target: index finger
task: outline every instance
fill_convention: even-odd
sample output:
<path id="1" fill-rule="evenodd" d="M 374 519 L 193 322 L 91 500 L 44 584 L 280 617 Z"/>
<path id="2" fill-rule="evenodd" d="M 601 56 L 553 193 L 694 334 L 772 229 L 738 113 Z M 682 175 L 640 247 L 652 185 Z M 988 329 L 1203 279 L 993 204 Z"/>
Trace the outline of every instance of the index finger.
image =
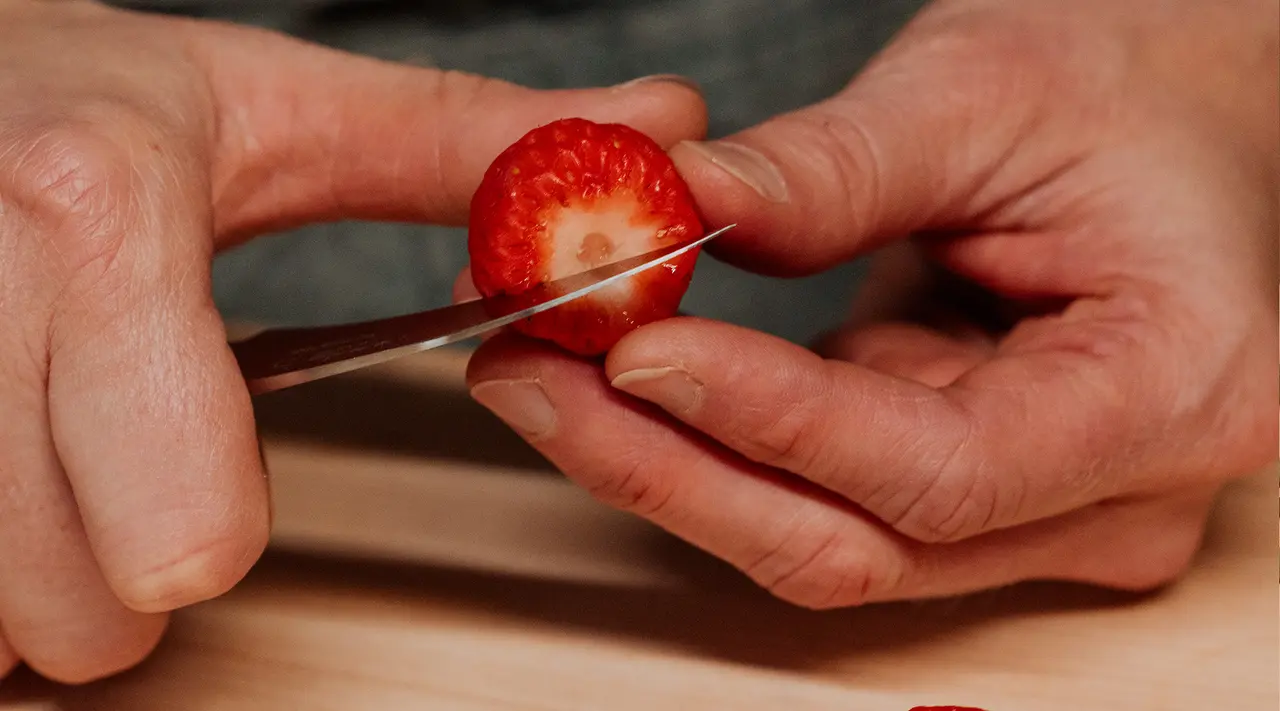
<path id="1" fill-rule="evenodd" d="M 463 224 L 473 191 L 490 162 L 505 147 L 532 128 L 569 115 L 628 124 L 665 146 L 704 134 L 707 113 L 699 90 L 684 78 L 665 76 L 644 78 L 613 87 L 540 90 L 466 73 L 398 64 L 328 48 L 267 31 L 194 20 L 186 25 L 196 58 L 209 76 L 221 127 L 214 152 L 213 179 L 217 230 L 225 246 L 249 235 L 322 220 L 371 219 Z"/>
<path id="2" fill-rule="evenodd" d="M 1115 351 L 1104 356 L 1082 351 L 1048 349 L 997 355 L 942 389 L 841 361 L 825 360 L 790 342 L 730 325 L 690 319 L 674 319 L 642 328 L 623 339 L 607 358 L 607 373 L 615 387 L 656 404 L 676 417 L 753 460 L 797 474 L 844 497 L 902 533 L 920 541 L 952 541 L 1061 514 L 1108 497 L 1152 484 L 1147 472 L 1160 470 L 1152 437 L 1169 424 L 1150 374 L 1143 374 L 1140 360 Z M 1157 410 L 1145 416 L 1139 403 Z"/>

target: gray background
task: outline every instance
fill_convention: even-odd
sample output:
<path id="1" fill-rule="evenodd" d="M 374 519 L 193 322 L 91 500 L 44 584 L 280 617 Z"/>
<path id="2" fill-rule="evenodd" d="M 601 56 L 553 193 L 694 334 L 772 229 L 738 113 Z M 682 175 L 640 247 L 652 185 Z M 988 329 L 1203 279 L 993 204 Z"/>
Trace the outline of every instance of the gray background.
<path id="1" fill-rule="evenodd" d="M 703 85 L 710 108 L 712 137 L 720 136 L 835 93 L 922 6 L 923 0 L 443 0 L 436 2 L 373 1 L 338 3 L 299 0 L 264 3 L 241 0 L 118 2 L 150 10 L 214 17 L 270 27 L 325 44 L 376 56 L 480 73 L 540 88 L 608 85 L 647 74 L 671 72 L 688 76 Z M 466 262 L 464 230 L 424 225 L 346 222 L 316 225 L 286 233 L 267 235 L 219 257 L 214 267 L 215 299 L 227 318 L 267 323 L 314 324 L 378 317 L 448 304 L 453 279 Z M 683 307 L 687 312 L 748 326 L 803 343 L 839 322 L 864 265 L 858 261 L 815 277 L 781 280 L 750 275 L 704 257 Z"/>

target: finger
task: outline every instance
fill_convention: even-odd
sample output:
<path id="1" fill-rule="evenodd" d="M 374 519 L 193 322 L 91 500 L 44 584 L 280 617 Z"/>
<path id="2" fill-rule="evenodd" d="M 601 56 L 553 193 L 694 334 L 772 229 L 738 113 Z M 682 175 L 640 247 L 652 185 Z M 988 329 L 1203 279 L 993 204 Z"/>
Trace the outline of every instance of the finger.
<path id="1" fill-rule="evenodd" d="M 57 281 L 64 284 L 50 318 L 47 397 L 53 440 L 72 485 L 94 554 L 110 587 L 130 608 L 150 612 L 166 611 L 222 593 L 239 580 L 264 547 L 268 531 L 267 490 L 249 397 L 210 294 L 211 235 L 207 205 L 208 185 L 197 154 L 159 134 L 149 122 L 120 115 L 110 125 L 52 133 L 39 144 L 30 164 L 66 169 L 68 195 L 46 196 L 45 243 L 64 259 Z"/>
<path id="2" fill-rule="evenodd" d="M 954 382 L 961 376 L 989 358 L 994 348 L 979 341 L 965 342 L 936 330 L 908 323 L 888 322 L 860 328 L 844 328 L 826 337 L 815 347 L 815 351 L 827 358 L 849 362 L 889 375 L 911 380 L 939 389 Z"/>
<path id="3" fill-rule="evenodd" d="M 872 257 L 852 304 L 845 325 L 854 328 L 876 323 L 906 321 L 922 324 L 966 342 L 977 344 L 991 344 L 1021 317 L 1037 315 L 1027 307 L 1014 311 L 991 291 L 946 269 L 916 242 L 897 242 L 880 249 Z"/>
<path id="4" fill-rule="evenodd" d="M 395 64 L 342 52 L 263 31 L 203 22 L 186 23 L 198 61 L 208 71 L 221 119 L 214 184 L 219 232 L 230 240 L 250 232 L 339 217 L 462 223 L 481 175 L 498 153 L 532 128 L 561 117 L 578 116 L 602 122 L 623 122 L 648 134 L 663 146 L 704 135 L 707 114 L 699 92 L 686 80 L 667 76 L 610 88 L 540 91 L 478 76 Z"/>
<path id="5" fill-rule="evenodd" d="M 893 532 L 827 492 L 733 454 L 670 421 L 666 416 L 611 390 L 596 367 L 525 339 L 502 337 L 483 345 L 472 359 L 467 376 L 475 398 L 506 421 L 571 478 L 606 503 L 641 516 L 725 560 L 780 597 L 808 607 L 827 608 L 881 601 L 956 594 L 1036 578 L 1070 579 L 1135 589 L 1162 582 L 1184 567 L 1194 549 L 1204 511 L 1203 499 L 1148 506 L 1100 508 L 947 546 L 922 545 Z"/>
<path id="6" fill-rule="evenodd" d="M 735 326 L 696 319 L 671 319 L 631 333 L 616 345 L 606 360 L 606 374 L 615 388 L 658 405 L 677 418 L 754 461 L 797 474 L 857 504 L 894 526 L 925 492 L 960 500 L 967 495 L 965 476 L 944 473 L 969 437 L 967 417 L 938 391 L 924 385 L 844 362 L 827 360 L 789 342 Z"/>
<path id="7" fill-rule="evenodd" d="M 6 543 L 0 553 L 0 616 L 11 653 L 19 653 L 36 672 L 57 681 L 77 683 L 104 677 L 135 665 L 156 646 L 165 627 L 166 617 L 130 611 L 119 601 L 102 576 L 79 519 L 73 494 L 57 461 L 49 437 L 47 413 L 42 406 L 5 391 L 0 401 L 7 411 L 29 413 L 38 423 L 6 426 L 0 436 L 0 476 L 6 482 L 0 500 L 0 535 Z M 5 666 L 4 650 L 0 650 L 0 667 Z"/>
<path id="8" fill-rule="evenodd" d="M 961 300 L 939 290 L 939 277 L 910 242 L 887 246 L 873 258 L 845 325 L 823 336 L 813 348 L 823 357 L 855 363 L 883 373 L 913 380 L 935 387 L 945 386 L 995 353 L 995 344 L 991 334 L 968 319 L 952 305 Z"/>
<path id="9" fill-rule="evenodd" d="M 911 242 L 899 242 L 885 246 L 869 257 L 863 278 L 851 304 L 846 326 L 857 327 L 879 322 L 905 320 L 915 317 L 921 310 L 921 303 L 935 286 L 935 275 L 919 251 Z"/>
<path id="10" fill-rule="evenodd" d="M 941 390 L 849 363 L 825 360 L 794 344 L 738 327 L 696 320 L 674 319 L 634 331 L 615 346 L 606 363 L 607 374 L 617 388 L 658 405 L 690 425 L 755 461 L 798 474 L 851 500 L 900 532 L 922 541 L 951 541 L 1056 515 L 1120 493 L 1157 483 L 1134 480 L 1140 472 L 1159 471 L 1167 478 L 1171 462 L 1149 462 L 1150 450 L 1133 450 L 1133 443 L 1149 441 L 1164 424 L 1156 414 L 1139 415 L 1128 403 L 1145 402 L 1158 409 L 1166 401 L 1157 384 L 1163 376 L 1138 366 L 1153 359 L 1122 351 L 1130 340 L 1106 322 L 1063 330 L 1019 352 L 1016 340 L 1004 343 L 1001 352 Z M 1070 349 L 1070 342 L 1090 345 L 1089 350 Z"/>
<path id="11" fill-rule="evenodd" d="M 165 626 L 165 616 L 136 613 L 120 603 L 102 576 L 80 521 L 75 498 L 54 450 L 44 386 L 42 343 L 17 319 L 25 316 L 2 305 L 31 306 L 31 298 L 19 298 L 18 290 L 31 283 L 11 273 L 0 282 L 0 323 L 9 337 L 0 343 L 0 542 L 0 622 L 4 632 L 0 644 L 0 675 L 12 667 L 19 652 L 35 671 L 60 682 L 84 682 L 133 666 L 155 646 Z M 19 239 L 11 244 L 33 244 L 35 239 Z M 0 229 L 12 229 L 12 222 Z"/>
<path id="12" fill-rule="evenodd" d="M 1149 498 L 1101 502 L 1055 517 L 996 531 L 948 545 L 925 544 L 919 547 L 918 568 L 934 579 L 932 585 L 922 588 L 918 597 L 961 594 L 1030 581 L 1058 581 L 1080 583 L 1136 592 L 1153 591 L 1176 581 L 1187 571 L 1201 545 L 1214 493 L 1199 487 Z"/>
<path id="13" fill-rule="evenodd" d="M 920 230 L 950 227 L 979 217 L 990 218 L 1002 199 L 1015 194 L 1076 160 L 1076 147 L 1060 140 L 1035 145 L 1027 138 L 1041 129 L 1046 117 L 1066 118 L 1048 73 L 1053 65 L 1022 56 L 1014 65 L 1008 61 L 1010 37 L 972 22 L 956 31 L 939 26 L 925 13 L 840 94 L 713 142 L 682 142 L 670 151 L 711 225 L 735 223 L 739 226 L 707 248 L 715 255 L 761 273 L 787 275 L 818 271 Z"/>

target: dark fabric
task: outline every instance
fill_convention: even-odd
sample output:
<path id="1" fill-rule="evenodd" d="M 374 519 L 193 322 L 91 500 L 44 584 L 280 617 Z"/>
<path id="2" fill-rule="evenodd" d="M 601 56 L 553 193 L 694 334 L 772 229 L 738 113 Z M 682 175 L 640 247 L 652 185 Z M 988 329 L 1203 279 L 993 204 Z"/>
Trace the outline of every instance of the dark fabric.
<path id="1" fill-rule="evenodd" d="M 922 0 L 453 0 L 438 2 L 349 2 L 345 3 L 155 0 L 146 7 L 228 19 L 271 27 L 315 41 L 371 55 L 481 73 L 537 87 L 608 85 L 646 74 L 671 72 L 690 76 L 704 87 L 710 108 L 712 136 L 722 135 L 835 93 L 920 8 Z M 453 279 L 466 260 L 464 233 L 457 229 L 395 224 L 340 223 L 268 236 L 219 258 L 215 265 L 215 296 L 224 313 L 233 318 L 298 324 L 342 321 L 387 315 L 447 304 Z M 743 274 L 705 257 L 684 306 L 691 313 L 743 324 L 801 342 L 838 323 L 860 271 L 860 263 L 801 280 L 774 280 Z"/>

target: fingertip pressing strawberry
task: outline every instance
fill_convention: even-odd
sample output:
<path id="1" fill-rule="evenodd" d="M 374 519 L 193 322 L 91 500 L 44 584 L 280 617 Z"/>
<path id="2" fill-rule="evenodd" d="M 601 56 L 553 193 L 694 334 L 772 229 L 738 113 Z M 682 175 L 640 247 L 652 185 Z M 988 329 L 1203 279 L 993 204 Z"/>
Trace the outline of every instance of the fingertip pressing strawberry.
<path id="1" fill-rule="evenodd" d="M 645 134 L 621 124 L 601 124 L 578 118 L 565 118 L 531 130 L 494 159 L 472 199 L 468 241 L 473 281 L 481 296 L 518 295 L 541 284 L 702 236 L 705 230 L 690 191 L 664 150 Z M 603 354 L 625 334 L 647 323 L 674 316 L 690 282 L 699 251 L 694 249 L 625 280 L 513 324 L 512 329 L 527 336 L 552 342 L 582 356 Z"/>

